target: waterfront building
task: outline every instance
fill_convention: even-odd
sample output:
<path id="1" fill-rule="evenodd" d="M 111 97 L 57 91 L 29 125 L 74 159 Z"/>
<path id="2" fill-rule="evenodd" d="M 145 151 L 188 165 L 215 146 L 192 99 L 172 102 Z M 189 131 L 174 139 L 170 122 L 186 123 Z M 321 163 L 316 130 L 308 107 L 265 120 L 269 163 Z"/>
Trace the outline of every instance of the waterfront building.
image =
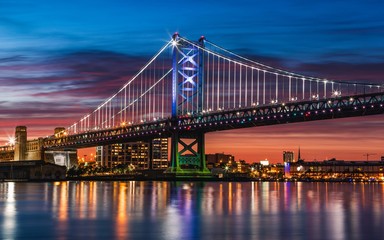
<path id="1" fill-rule="evenodd" d="M 137 168 L 148 168 L 149 164 L 148 143 L 144 142 L 134 142 L 130 143 L 124 143 L 114 144 L 103 146 L 98 146 L 96 149 L 96 161 L 98 165 L 110 168 L 123 164 L 131 164 Z"/>
<path id="2" fill-rule="evenodd" d="M 264 160 L 259 163 L 252 164 L 253 170 L 256 172 L 253 174 L 264 179 L 278 179 L 283 177 L 284 175 L 284 165 L 280 163 L 274 164 L 269 164 L 269 161 L 265 160 Z"/>
<path id="3" fill-rule="evenodd" d="M 66 168 L 70 168 L 77 165 L 77 150 L 75 149 L 49 150 L 43 150 L 44 141 L 43 138 L 40 138 L 32 140 L 27 140 L 27 126 L 17 126 L 15 132 L 15 137 L 9 139 L 8 145 L 0 147 L 0 162 L 9 162 L 18 161 L 22 162 L 25 161 L 29 163 L 29 161 L 40 161 L 42 160 L 48 163 L 55 164 L 61 166 L 65 166 Z M 65 128 L 57 127 L 55 130 L 54 135 L 50 137 L 57 136 L 65 132 Z"/>
<path id="4" fill-rule="evenodd" d="M 206 154 L 206 164 L 208 169 L 210 169 L 220 167 L 224 168 L 227 167 L 235 167 L 236 165 L 235 158 L 233 155 L 221 153 L 216 153 L 214 154 Z"/>
<path id="5" fill-rule="evenodd" d="M 168 167 L 168 139 L 166 138 L 157 138 L 152 140 L 152 169 L 167 169 Z"/>
<path id="6" fill-rule="evenodd" d="M 0 162 L 0 181 L 9 180 L 16 181 L 39 180 L 61 180 L 65 179 L 66 175 L 66 166 L 59 166 L 55 164 L 43 161 L 44 160 L 24 160 L 22 161 L 14 161 Z"/>
<path id="7" fill-rule="evenodd" d="M 369 179 L 384 180 L 384 161 L 348 161 L 332 159 L 328 160 L 312 162 L 299 161 L 295 163 L 291 163 L 290 170 L 290 177 L 299 178 L 304 178 L 321 179 L 325 180 L 330 179 L 352 179 L 371 180 Z"/>
<path id="8" fill-rule="evenodd" d="M 98 146 L 96 149 L 96 161 L 98 165 L 110 168 L 114 167 L 118 165 L 130 165 L 130 166 L 140 170 L 147 169 L 166 169 L 168 166 L 168 138 L 159 138 L 153 140 L 149 142 L 133 142 L 114 144 L 103 146 Z"/>
<path id="9" fill-rule="evenodd" d="M 44 160 L 47 162 L 53 163 L 57 165 L 64 166 L 68 169 L 72 167 L 77 166 L 78 162 L 77 161 L 77 150 L 75 149 L 64 149 L 66 150 L 58 151 L 45 151 L 44 154 Z"/>

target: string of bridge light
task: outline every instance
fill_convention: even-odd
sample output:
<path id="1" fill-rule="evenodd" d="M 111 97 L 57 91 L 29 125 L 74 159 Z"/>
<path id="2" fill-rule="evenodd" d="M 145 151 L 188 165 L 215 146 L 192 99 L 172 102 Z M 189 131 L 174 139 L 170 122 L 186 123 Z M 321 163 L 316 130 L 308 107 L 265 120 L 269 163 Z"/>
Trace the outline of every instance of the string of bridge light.
<path id="1" fill-rule="evenodd" d="M 282 72 L 283 74 L 282 75 L 295 77 L 300 78 L 304 78 L 308 80 L 319 81 L 324 81 L 337 83 L 346 84 L 350 84 L 363 85 L 371 87 L 378 87 L 380 88 L 384 86 L 373 83 L 366 83 L 360 82 L 352 83 L 344 81 L 340 81 L 330 80 L 320 78 L 311 76 L 307 76 L 284 70 L 266 65 L 261 63 L 242 56 L 235 53 L 219 46 L 210 41 L 205 39 L 205 42 L 208 43 L 214 47 L 219 49 L 236 57 L 246 61 L 260 66 L 268 69 L 272 69 L 274 71 Z"/>
<path id="2" fill-rule="evenodd" d="M 324 79 L 316 77 L 308 76 L 303 75 L 276 68 L 260 63 L 250 59 L 246 58 L 226 49 L 219 46 L 209 41 L 204 38 L 204 43 L 208 43 L 217 48 L 236 57 L 256 65 L 262 66 L 258 68 L 251 65 L 247 65 L 247 64 L 233 59 L 213 51 L 206 48 L 206 46 L 202 46 L 196 43 L 184 38 L 180 37 L 181 39 L 198 48 L 204 51 L 218 56 L 229 61 L 251 68 L 273 74 L 278 74 L 281 76 L 287 77 L 300 78 L 304 80 L 313 81 L 318 81 L 326 83 L 348 84 L 349 85 L 359 85 L 363 86 L 372 87 L 382 88 L 384 86 L 377 84 L 373 83 L 369 83 L 355 82 L 353 83 L 344 81 L 340 81 Z M 271 69 L 271 71 L 265 70 L 267 69 Z M 262 67 L 267 68 L 263 69 Z"/>
<path id="3" fill-rule="evenodd" d="M 152 78 L 147 76 L 156 76 L 156 70 L 155 61 L 166 48 L 170 46 L 169 42 L 165 47 L 148 62 L 127 84 L 90 114 L 86 115 L 82 119 L 71 126 L 69 131 L 74 133 L 79 132 L 128 125 L 135 123 L 140 123 L 159 120 L 157 119 L 165 117 L 165 112 L 167 109 L 165 97 L 170 95 L 164 91 L 169 89 L 166 85 L 172 82 L 163 80 L 172 73 L 172 68 L 165 72 L 164 61 L 161 69 L 163 72 L 158 80 L 152 82 Z M 140 86 L 138 87 L 132 86 L 135 80 L 140 80 Z M 162 81 L 161 88 L 158 92 L 159 94 L 155 94 L 155 89 Z M 130 121 L 128 121 L 129 117 L 126 116 L 129 109 L 131 112 Z M 182 57 L 178 62 L 179 63 L 183 61 L 186 57 Z M 89 121 L 93 116 L 93 126 Z M 155 99 L 157 95 L 159 99 Z M 120 103 L 115 104 L 116 101 Z"/>
<path id="4" fill-rule="evenodd" d="M 249 106 L 250 104 L 257 105 L 260 103 L 260 95 L 262 95 L 263 101 L 262 104 L 266 104 L 266 96 L 268 95 L 271 99 L 273 95 L 271 87 L 273 82 L 275 99 L 271 101 L 277 101 L 280 95 L 279 89 L 281 88 L 281 93 L 284 97 L 284 91 L 288 91 L 288 99 L 291 99 L 292 89 L 292 77 L 289 77 L 289 85 L 288 90 L 284 88 L 284 80 L 282 83 L 282 87 L 280 87 L 281 78 L 286 76 L 245 65 L 236 61 L 231 61 L 226 58 L 223 58 L 219 55 L 208 52 L 206 58 L 207 60 L 205 80 L 206 84 L 206 109 L 216 109 L 221 110 L 225 107 L 228 108 L 228 104 L 232 103 L 232 108 Z M 305 81 L 304 79 L 303 90 L 303 100 L 306 94 L 305 89 Z M 266 88 L 268 82 L 269 94 L 267 94 Z M 225 98 L 225 89 L 227 87 L 228 91 Z M 262 85 L 262 94 L 260 92 L 260 85 Z M 259 82 L 262 77 L 262 84 Z M 299 87 L 296 87 L 296 94 Z M 256 104 L 254 100 L 256 94 Z M 270 79 L 266 82 L 267 77 Z M 318 88 L 316 92 L 320 92 Z M 229 69 L 226 72 L 225 68 Z M 260 78 L 260 71 L 262 76 Z M 296 82 L 300 80 L 296 79 Z M 255 85 L 257 86 L 255 90 Z M 324 90 L 326 93 L 326 88 Z"/>
<path id="5" fill-rule="evenodd" d="M 288 93 L 289 101 L 297 99 L 292 98 L 292 82 L 295 82 L 295 86 L 296 98 L 298 97 L 298 82 L 302 80 L 302 96 L 305 100 L 305 88 L 309 81 L 309 87 L 310 91 L 308 95 L 312 98 L 319 98 L 320 91 L 319 84 L 321 82 L 324 86 L 324 97 L 327 97 L 327 85 L 331 83 L 332 89 L 331 94 L 337 96 L 341 95 L 341 90 L 338 89 L 347 88 L 348 93 L 349 93 L 351 86 L 357 87 L 359 85 L 372 88 L 372 84 L 365 84 L 351 83 L 336 81 L 330 81 L 325 79 L 306 77 L 305 76 L 287 72 L 284 74 L 278 73 L 284 70 L 275 69 L 266 65 L 268 67 L 274 71 L 263 69 L 229 58 L 186 39 L 182 38 L 183 40 L 196 47 L 201 49 L 208 54 L 208 68 L 211 66 L 209 55 L 212 55 L 212 65 L 215 65 L 215 57 L 217 57 L 217 66 L 219 70 L 220 68 L 220 58 L 225 66 L 227 60 L 228 70 L 228 79 L 231 79 L 231 62 L 234 67 L 239 66 L 240 70 L 239 73 L 235 71 L 232 73 L 240 75 L 239 82 L 239 103 L 241 103 L 242 95 L 241 87 L 242 81 L 241 72 L 245 67 L 245 73 L 247 73 L 249 68 L 251 71 L 251 99 L 252 105 L 258 105 L 260 102 L 260 71 L 263 71 L 263 104 L 266 104 L 266 91 L 265 86 L 266 74 L 275 75 L 275 101 L 276 103 L 279 93 L 279 81 L 282 81 L 283 87 L 288 77 Z M 211 96 L 206 98 L 206 110 L 215 109 L 214 104 L 215 93 L 214 92 L 215 82 L 210 82 L 210 73 L 213 77 L 213 71 L 207 70 L 207 75 L 205 76 L 207 85 L 211 84 Z M 253 92 L 255 81 L 253 81 L 253 75 L 254 71 L 257 71 L 257 104 L 253 100 L 254 92 Z M 218 80 L 216 84 L 217 88 L 216 99 L 217 110 L 221 110 L 219 102 L 220 93 L 219 91 L 220 81 Z M 233 108 L 237 107 L 236 92 L 236 81 L 234 81 L 233 102 Z M 228 81 L 228 91 L 227 96 L 230 96 L 231 81 Z M 316 90 L 316 94 L 312 95 L 312 86 L 315 82 Z M 225 106 L 223 94 L 222 105 Z M 245 84 L 248 83 L 247 74 L 246 77 Z M 335 84 L 340 88 L 335 90 Z M 248 100 L 246 94 L 245 98 L 245 103 Z M 218 71 L 217 76 L 220 76 L 220 70 Z M 223 72 L 223 78 L 225 78 L 225 72 Z M 253 61 L 246 59 L 248 61 L 255 63 Z M 269 97 L 273 96 L 270 92 Z M 223 82 L 223 91 L 225 82 Z M 381 86 L 377 85 L 379 90 Z M 246 84 L 245 88 L 249 88 Z M 208 103 L 210 99 L 211 104 Z M 284 89 L 283 90 L 282 94 L 284 94 Z M 249 93 L 245 91 L 245 94 Z"/>
<path id="6" fill-rule="evenodd" d="M 120 120 L 119 123 L 125 125 L 127 119 L 127 111 L 129 107 L 133 107 L 131 114 L 132 122 L 140 118 L 142 123 L 143 121 L 139 114 L 148 115 L 154 117 L 156 105 L 150 103 L 155 100 L 156 95 L 153 95 L 151 100 L 145 98 L 144 102 L 149 106 L 141 104 L 139 105 L 139 100 L 147 93 L 154 89 L 154 87 L 162 80 L 160 80 L 143 93 L 141 94 L 137 91 L 140 90 L 130 86 L 140 78 L 140 84 L 144 84 L 146 85 L 151 83 L 147 83 L 148 79 L 150 81 L 153 79 L 148 78 L 143 81 L 142 77 L 146 72 L 150 67 L 161 54 L 172 44 L 172 40 L 163 46 L 159 52 L 155 55 L 117 92 L 96 108 L 93 112 L 86 115 L 77 122 L 68 127 L 66 131 L 73 133 L 84 131 L 95 130 L 103 128 L 112 127 L 116 125 L 116 121 Z M 164 105 L 162 104 L 161 108 L 162 108 L 160 116 L 156 117 L 164 117 Z M 156 76 L 155 68 L 153 68 L 153 76 Z M 134 92 L 139 93 L 135 96 Z M 160 101 L 165 103 L 164 99 Z M 161 93 L 159 96 L 164 97 Z M 132 101 L 131 97 L 134 97 L 133 101 Z M 164 76 L 160 79 L 164 79 Z M 92 123 L 90 120 L 92 117 Z M 166 75 L 170 72 L 169 70 Z M 116 101 L 119 103 L 114 103 Z"/>
<path id="7" fill-rule="evenodd" d="M 234 63 L 247 67 L 252 68 L 255 70 L 266 71 L 264 72 L 269 73 L 278 74 L 282 76 L 289 77 L 289 76 L 299 78 L 303 78 L 307 80 L 322 81 L 330 82 L 330 80 L 306 76 L 282 70 L 259 63 L 241 56 L 234 53 L 228 50 L 226 50 L 206 40 L 204 41 L 215 47 L 216 47 L 241 59 L 256 65 L 260 65 L 261 67 L 260 68 L 238 61 L 214 51 L 209 49 L 204 46 L 201 46 L 187 39 L 183 38 L 180 38 L 184 41 L 185 41 L 190 44 L 208 53 L 221 57 L 221 58 Z M 282 73 L 276 73 L 278 72 L 284 72 Z M 266 69 L 263 69 L 263 67 L 266 68 Z M 270 70 L 266 70 L 268 69 L 272 69 Z"/>
<path id="8" fill-rule="evenodd" d="M 159 102 L 164 102 L 165 94 L 155 94 L 157 89 L 157 92 L 161 92 L 161 90 L 158 90 L 159 86 L 164 87 L 158 83 L 164 82 L 164 80 L 169 74 L 172 70 L 168 70 L 161 78 L 156 81 L 154 77 L 156 75 L 155 70 L 150 70 L 148 73 L 144 72 L 140 77 L 140 87 L 136 87 L 136 91 L 129 89 L 128 93 L 125 91 L 121 98 L 126 99 L 128 98 L 130 101 L 123 106 L 120 103 L 120 108 L 117 109 L 118 111 L 112 114 L 107 120 L 111 119 L 114 126 L 116 121 L 121 125 L 145 122 L 152 119 L 155 120 L 158 118 L 164 118 L 164 106 L 160 106 Z M 132 115 L 127 117 L 127 113 L 130 109 Z M 157 97 L 163 99 L 156 99 L 156 95 Z M 109 127 L 108 125 L 103 127 Z M 130 118 L 130 121 L 127 120 Z M 147 76 L 152 75 L 154 76 Z"/>
<path id="9" fill-rule="evenodd" d="M 265 104 L 265 76 L 267 73 L 272 74 L 276 74 L 276 97 L 278 94 L 278 80 L 279 74 L 252 66 L 239 62 L 204 48 L 200 48 L 208 53 L 208 69 L 210 66 L 210 59 L 209 55 L 216 56 L 217 58 L 217 66 L 218 70 L 217 76 L 221 75 L 220 74 L 220 58 L 223 59 L 224 65 L 226 60 L 228 63 L 228 79 L 231 80 L 231 64 L 232 62 L 235 69 L 237 64 L 240 68 L 239 94 L 239 103 L 241 102 L 242 96 L 241 86 L 242 82 L 241 72 L 244 66 L 247 74 L 247 68 L 253 69 L 251 74 L 253 79 L 253 71 L 256 70 L 258 71 L 258 81 L 257 94 L 258 102 L 260 102 L 259 98 L 260 94 L 259 89 L 260 89 L 259 84 L 259 75 L 260 71 L 263 71 L 264 80 L 263 81 L 263 104 Z M 237 107 L 236 100 L 236 90 L 237 88 L 236 83 L 237 83 L 234 79 L 233 84 L 234 93 L 233 91 L 233 108 Z M 212 109 L 214 109 L 213 105 L 215 92 L 214 94 L 215 81 L 211 81 L 211 97 Z M 219 98 L 220 92 L 219 91 L 220 81 L 218 80 L 216 85 L 218 86 L 216 95 L 217 99 L 217 107 L 219 104 Z M 231 81 L 228 81 L 228 95 L 227 93 L 228 99 L 231 94 L 230 92 L 231 86 Z M 253 89 L 254 81 L 251 81 L 251 98 L 253 103 Z M 210 78 L 209 73 L 211 71 L 207 70 L 208 74 L 206 76 L 206 83 L 207 81 L 209 86 L 210 83 Z M 206 100 L 207 109 L 209 109 L 209 97 L 207 97 Z M 245 88 L 248 88 L 247 84 L 248 82 L 246 74 Z M 249 92 L 245 91 L 245 102 L 247 102 L 247 93 Z M 224 95 L 222 96 L 223 106 L 225 105 L 224 100 Z M 201 47 L 189 41 L 187 41 L 191 44 L 193 44 L 197 47 Z M 223 89 L 225 89 L 225 82 L 222 83 Z M 214 57 L 212 57 L 213 66 L 214 64 Z M 234 71 L 233 75 L 236 75 L 237 71 Z M 218 107 L 218 111 L 222 108 Z M 230 99 L 227 100 L 230 102 Z M 241 106 L 241 104 L 238 105 Z"/>
<path id="10" fill-rule="evenodd" d="M 145 103 L 141 106 L 142 110 L 144 107 L 144 116 L 148 114 L 153 114 L 153 116 L 146 119 L 141 119 L 140 122 L 153 121 L 157 121 L 160 117 L 162 120 L 165 116 L 165 101 L 164 96 L 170 95 L 164 91 L 169 88 L 165 87 L 164 82 L 171 85 L 171 81 L 166 81 L 165 78 L 169 76 L 173 70 L 171 67 L 167 72 L 163 73 L 159 79 L 153 83 L 149 83 L 149 89 L 147 86 L 147 81 L 140 80 L 141 84 L 145 83 L 143 88 L 142 84 L 140 90 L 141 95 L 138 96 L 132 101 L 117 113 L 118 115 L 122 111 L 126 111 L 130 107 L 136 105 L 136 109 L 138 109 L 139 100 L 144 98 Z M 161 92 L 161 105 L 159 100 L 158 102 L 158 108 L 161 108 L 161 116 L 155 116 L 155 105 L 156 107 L 155 98 L 154 94 L 152 94 L 153 100 L 151 105 L 151 96 L 149 93 L 162 82 L 160 94 Z M 188 57 L 188 53 L 179 59 L 177 63 L 179 64 L 183 61 Z M 147 99 L 146 100 L 145 96 L 149 96 L 149 104 L 146 103 Z M 149 108 L 147 113 L 146 109 L 147 104 Z M 153 106 L 153 111 L 150 110 L 150 106 Z M 139 111 L 136 111 L 138 115 L 137 114 L 136 120 L 138 117 Z M 128 124 L 133 124 L 133 122 L 129 122 Z M 175 44 L 173 47 L 177 47 Z M 164 66 L 161 68 L 164 70 Z"/>

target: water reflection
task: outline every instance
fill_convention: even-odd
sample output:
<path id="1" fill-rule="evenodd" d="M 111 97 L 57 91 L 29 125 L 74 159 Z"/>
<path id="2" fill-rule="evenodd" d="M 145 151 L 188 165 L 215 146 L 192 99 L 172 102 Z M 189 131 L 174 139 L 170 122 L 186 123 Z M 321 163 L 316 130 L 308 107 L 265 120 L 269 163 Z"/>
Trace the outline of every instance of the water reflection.
<path id="1" fill-rule="evenodd" d="M 0 195 L 2 196 L 1 201 L 5 203 L 4 210 L 2 211 L 3 215 L 2 233 L 2 239 L 11 239 L 14 234 L 16 227 L 16 211 L 15 192 L 14 194 L 15 189 L 15 185 L 14 183 L 10 183 L 8 184 L 3 186 L 2 185 L 0 189 L 3 194 Z"/>
<path id="2" fill-rule="evenodd" d="M 384 184 L 315 183 L 284 183 L 252 182 L 246 183 L 224 182 L 130 182 L 68 182 L 46 183 L 0 183 L 0 211 L 1 239 L 76 239 L 80 238 L 103 239 L 314 239 L 380 239 L 384 231 L 384 215 L 382 209 L 384 201 Z"/>

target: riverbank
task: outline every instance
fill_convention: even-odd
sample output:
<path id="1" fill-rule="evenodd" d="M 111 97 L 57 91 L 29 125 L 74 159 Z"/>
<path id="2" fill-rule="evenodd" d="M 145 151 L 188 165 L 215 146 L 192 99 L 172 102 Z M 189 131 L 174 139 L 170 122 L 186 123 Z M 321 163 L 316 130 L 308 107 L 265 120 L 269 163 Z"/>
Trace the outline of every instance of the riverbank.
<path id="1" fill-rule="evenodd" d="M 307 178 L 303 179 L 293 179 L 283 178 L 275 179 L 267 178 L 269 179 L 247 177 L 243 176 L 230 176 L 226 177 L 208 176 L 179 176 L 160 174 L 162 175 L 139 175 L 135 176 L 129 175 L 109 175 L 89 176 L 85 176 L 67 177 L 66 180 L 81 181 L 191 181 L 224 182 L 343 182 L 356 183 L 360 182 L 369 183 L 384 183 L 384 181 L 379 181 L 374 179 L 366 180 L 357 178 L 355 179 L 351 178 L 335 179 L 311 179 Z"/>

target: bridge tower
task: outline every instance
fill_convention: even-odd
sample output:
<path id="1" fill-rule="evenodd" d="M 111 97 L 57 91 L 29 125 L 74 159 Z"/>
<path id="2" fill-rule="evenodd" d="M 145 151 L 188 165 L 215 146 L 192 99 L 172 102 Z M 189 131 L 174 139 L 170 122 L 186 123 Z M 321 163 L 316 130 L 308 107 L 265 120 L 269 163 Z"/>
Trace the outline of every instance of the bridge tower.
<path id="1" fill-rule="evenodd" d="M 182 130 L 178 128 L 177 116 L 185 116 L 198 113 L 202 111 L 203 101 L 204 95 L 203 91 L 204 87 L 204 60 L 203 56 L 204 40 L 204 36 L 199 39 L 200 48 L 196 47 L 179 37 L 178 33 L 173 34 L 173 52 L 172 93 L 172 109 L 171 166 L 167 171 L 182 176 L 207 175 L 211 172 L 206 168 L 205 151 L 205 137 L 203 131 L 198 131 L 188 132 L 188 130 Z"/>
<path id="2" fill-rule="evenodd" d="M 14 160 L 24 160 L 26 159 L 27 143 L 27 127 L 25 126 L 17 126 L 15 132 L 15 141 L 14 156 Z"/>

